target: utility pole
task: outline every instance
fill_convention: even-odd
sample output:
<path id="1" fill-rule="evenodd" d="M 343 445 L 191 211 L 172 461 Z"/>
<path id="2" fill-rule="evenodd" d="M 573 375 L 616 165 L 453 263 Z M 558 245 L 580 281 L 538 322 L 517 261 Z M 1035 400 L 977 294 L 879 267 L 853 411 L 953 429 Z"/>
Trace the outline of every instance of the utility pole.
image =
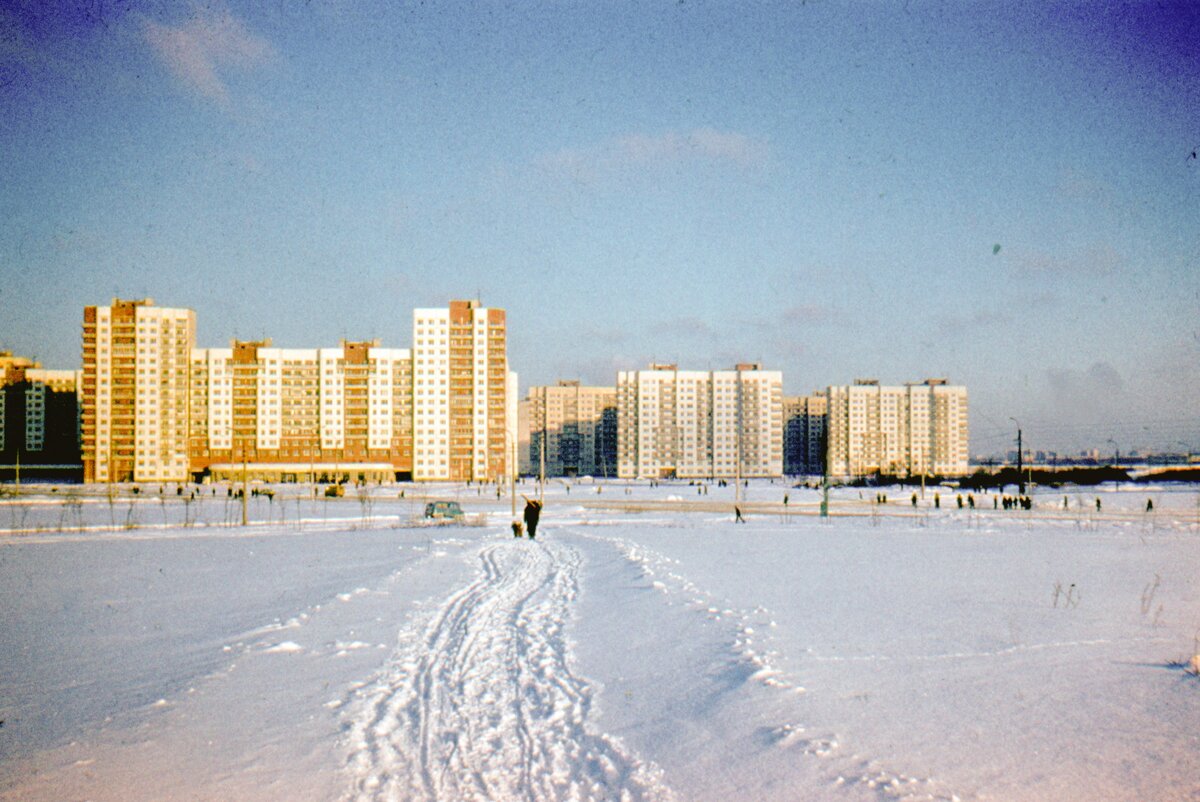
<path id="1" fill-rule="evenodd" d="M 829 500 L 829 485 L 828 456 L 826 462 L 822 469 L 822 493 L 820 505 L 820 518 L 828 518 Z"/>
<path id="2" fill-rule="evenodd" d="M 1008 418 L 1017 424 L 1017 461 L 1018 481 L 1019 495 L 1024 495 L 1025 491 L 1025 485 L 1023 471 L 1022 431 L 1020 422 L 1013 417 Z"/>
<path id="3" fill-rule="evenodd" d="M 245 448 L 245 442 L 243 438 L 242 447 L 242 498 L 241 500 L 242 526 L 248 526 L 248 505 L 247 478 L 247 466 Z"/>
<path id="4" fill-rule="evenodd" d="M 541 408 L 542 428 L 540 440 L 539 457 L 539 502 L 544 501 L 545 468 L 546 454 L 546 443 L 548 428 L 548 387 L 543 386 L 543 395 Z"/>
<path id="5" fill-rule="evenodd" d="M 743 455 L 742 448 L 743 413 L 742 384 L 742 372 L 739 366 L 737 371 L 736 402 L 736 448 L 735 471 L 735 506 L 740 506 L 741 502 L 742 476 L 741 472 Z"/>

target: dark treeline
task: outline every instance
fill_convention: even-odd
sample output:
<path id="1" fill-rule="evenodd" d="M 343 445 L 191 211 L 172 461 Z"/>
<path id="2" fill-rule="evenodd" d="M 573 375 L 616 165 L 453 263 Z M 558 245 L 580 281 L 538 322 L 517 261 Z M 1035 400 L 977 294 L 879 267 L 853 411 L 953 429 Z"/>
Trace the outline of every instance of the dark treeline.
<path id="1" fill-rule="evenodd" d="M 973 490 L 996 489 L 1018 484 L 1022 480 L 1027 484 L 1057 487 L 1063 485 L 1094 486 L 1108 482 L 1139 483 L 1200 483 L 1200 468 L 1175 469 L 1158 471 L 1135 477 L 1125 469 L 1113 466 L 1079 467 L 1052 469 L 1025 469 L 1019 473 L 1015 467 L 1010 466 L 996 470 L 980 469 L 970 476 L 951 480 L 961 488 Z M 890 476 L 885 474 L 863 478 L 849 484 L 853 486 L 880 486 L 887 485 L 918 486 L 922 484 L 922 476 Z M 938 476 L 926 476 L 923 481 L 930 486 L 942 483 L 947 478 Z"/>
<path id="2" fill-rule="evenodd" d="M 1165 470 L 1134 477 L 1125 469 L 1113 466 L 1096 467 L 1078 467 L 1059 469 L 1035 469 L 1022 471 L 1026 483 L 1055 487 L 1063 485 L 1093 486 L 1108 482 L 1156 483 L 1169 482 L 1187 483 L 1200 481 L 1200 469 Z M 975 489 L 1000 487 L 1017 484 L 1020 480 L 1016 467 L 1006 467 L 994 472 L 981 470 L 959 482 L 962 487 Z"/>
<path id="3" fill-rule="evenodd" d="M 960 481 L 961 487 L 977 489 L 1002 487 L 1008 485 L 1016 485 L 1022 481 L 1039 485 L 1058 486 L 1066 484 L 1085 486 L 1093 486 L 1108 482 L 1132 482 L 1132 478 L 1126 470 L 1112 466 L 1101 467 L 1076 467 L 1060 469 L 1027 469 L 1020 472 L 1014 467 L 1006 467 L 996 471 L 979 470 L 975 474 Z"/>
<path id="4" fill-rule="evenodd" d="M 1200 482 L 1200 468 L 1184 468 L 1186 469 L 1163 470 L 1153 472 L 1139 477 L 1135 480 L 1142 483 L 1154 483 L 1167 482 L 1190 483 Z"/>

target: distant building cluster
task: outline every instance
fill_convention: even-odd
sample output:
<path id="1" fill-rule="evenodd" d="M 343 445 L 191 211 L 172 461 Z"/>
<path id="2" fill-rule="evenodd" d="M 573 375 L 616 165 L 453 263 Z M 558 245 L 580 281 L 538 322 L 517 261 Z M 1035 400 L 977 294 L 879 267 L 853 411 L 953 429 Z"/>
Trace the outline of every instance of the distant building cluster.
<path id="1" fill-rule="evenodd" d="M 81 465 L 84 482 L 170 482 L 247 477 L 272 481 L 496 481 L 514 474 L 705 480 L 824 475 L 841 482 L 867 477 L 960 476 L 968 474 L 968 391 L 938 378 L 891 387 L 869 378 L 795 397 L 783 396 L 783 374 L 751 362 L 716 371 L 681 370 L 673 363 L 617 373 L 615 386 L 585 386 L 573 379 L 531 388 L 519 402 L 516 374 L 508 368 L 506 312 L 458 299 L 445 308 L 414 310 L 411 348 L 385 348 L 377 341 L 343 341 L 334 347 L 278 348 L 270 340 L 232 341 L 228 348 L 196 347 L 196 315 L 191 309 L 156 307 L 152 300 L 115 300 L 83 309 L 82 371 L 46 371 L 33 361 L 0 351 L 0 465 Z"/>
<path id="2" fill-rule="evenodd" d="M 233 341 L 229 348 L 195 348 L 195 315 L 192 310 L 155 307 L 151 301 L 114 300 L 111 306 L 84 308 L 82 391 L 82 460 L 84 481 L 181 481 L 207 476 L 222 479 L 243 474 L 272 481 L 413 480 L 495 481 L 515 468 L 510 455 L 516 414 L 516 377 L 508 369 L 505 311 L 485 308 L 473 301 L 452 301 L 447 309 L 414 309 L 414 341 L 412 349 L 381 348 L 378 342 L 346 342 L 331 348 L 285 349 L 272 347 L 271 341 Z"/>
<path id="3" fill-rule="evenodd" d="M 47 370 L 34 360 L 15 356 L 10 351 L 0 351 L 0 464 L 13 466 L 14 473 L 22 464 L 29 469 L 47 466 L 73 466 L 79 463 L 80 408 L 78 394 L 80 372 L 71 370 Z"/>
<path id="4" fill-rule="evenodd" d="M 646 370 L 618 372 L 616 387 L 580 388 L 576 382 L 560 382 L 558 387 L 531 387 L 522 406 L 530 412 L 521 416 L 522 471 L 555 476 L 593 475 L 635 479 L 687 478 L 708 479 L 826 475 L 838 482 L 873 476 L 962 476 L 968 474 L 968 405 L 966 388 L 938 379 L 892 387 L 867 379 L 797 397 L 782 396 L 782 373 L 763 369 L 759 363 L 744 363 L 726 371 L 683 371 L 673 364 L 653 364 Z M 615 464 L 610 457 L 609 436 L 615 437 Z M 616 420 L 615 435 L 602 422 Z M 588 404 L 578 401 L 582 390 L 588 391 Z"/>

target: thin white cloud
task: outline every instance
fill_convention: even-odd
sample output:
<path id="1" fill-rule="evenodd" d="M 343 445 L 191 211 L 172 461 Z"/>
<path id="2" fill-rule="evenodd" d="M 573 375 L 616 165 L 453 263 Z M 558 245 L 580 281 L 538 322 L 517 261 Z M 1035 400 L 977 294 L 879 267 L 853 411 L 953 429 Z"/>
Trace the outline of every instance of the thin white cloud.
<path id="1" fill-rule="evenodd" d="M 229 92 L 218 71 L 231 67 L 247 69 L 272 59 L 275 53 L 269 42 L 247 30 L 241 21 L 227 11 L 216 12 L 198 9 L 186 22 L 176 28 L 146 19 L 143 33 L 157 56 L 181 83 L 205 97 L 222 104 L 228 103 Z"/>
<path id="2" fill-rule="evenodd" d="M 535 162 L 542 168 L 571 174 L 577 177 L 592 177 L 598 174 L 632 167 L 643 168 L 699 161 L 730 164 L 745 168 L 763 165 L 769 156 L 769 148 L 765 141 L 738 132 L 722 131 L 706 127 L 684 132 L 671 131 L 655 135 L 633 133 L 615 137 L 590 147 L 566 148 L 540 156 Z"/>
<path id="3" fill-rule="evenodd" d="M 836 322 L 839 316 L 839 311 L 830 305 L 815 303 L 808 303 L 795 305 L 784 310 L 781 317 L 787 323 L 803 325 L 816 325 Z"/>
<path id="4" fill-rule="evenodd" d="M 1020 274 L 1028 276 L 1049 275 L 1100 276 L 1112 275 L 1124 265 L 1124 257 L 1108 243 L 1098 243 L 1087 247 L 1069 250 L 1063 253 L 1054 254 L 1042 252 L 1017 250 L 1011 255 L 1011 262 L 1015 270 Z"/>
<path id="5" fill-rule="evenodd" d="M 648 332 L 655 337 L 662 337 L 667 336 L 686 339 L 691 338 L 710 339 L 716 339 L 719 335 L 707 320 L 694 316 L 685 316 L 649 323 Z"/>
<path id="6" fill-rule="evenodd" d="M 670 162 L 696 158 L 730 162 L 743 165 L 752 165 L 762 161 L 766 154 L 766 145 L 737 132 L 724 132 L 709 128 L 700 128 L 687 133 L 670 132 L 656 136 L 633 134 L 618 138 L 613 143 L 614 155 L 623 161 L 634 164 Z"/>

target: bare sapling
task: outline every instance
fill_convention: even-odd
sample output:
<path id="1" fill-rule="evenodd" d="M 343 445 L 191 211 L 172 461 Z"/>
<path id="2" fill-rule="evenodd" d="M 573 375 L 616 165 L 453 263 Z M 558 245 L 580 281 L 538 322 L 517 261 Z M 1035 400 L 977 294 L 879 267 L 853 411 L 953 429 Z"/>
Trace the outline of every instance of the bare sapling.
<path id="1" fill-rule="evenodd" d="M 368 488 L 364 485 L 359 489 L 358 496 L 360 507 L 360 517 L 364 528 L 370 528 L 372 521 L 372 509 L 373 501 Z"/>
<path id="2" fill-rule="evenodd" d="M 1162 578 L 1156 572 L 1153 582 L 1147 584 L 1142 593 L 1141 600 L 1141 615 L 1147 616 L 1152 608 L 1155 595 L 1159 587 Z"/>

